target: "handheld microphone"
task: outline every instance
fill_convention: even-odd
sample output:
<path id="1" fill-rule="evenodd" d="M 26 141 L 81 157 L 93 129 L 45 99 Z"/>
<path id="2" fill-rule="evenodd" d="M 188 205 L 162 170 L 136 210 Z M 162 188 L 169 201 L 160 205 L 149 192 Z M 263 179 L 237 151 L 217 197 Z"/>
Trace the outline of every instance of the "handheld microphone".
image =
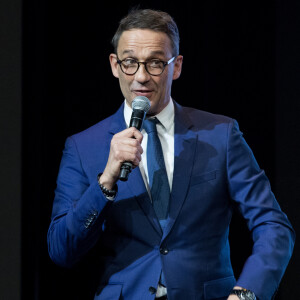
<path id="1" fill-rule="evenodd" d="M 137 96 L 133 101 L 132 103 L 132 107 L 133 111 L 131 117 L 129 127 L 134 127 L 139 130 L 141 129 L 146 114 L 150 108 L 150 102 L 148 98 L 143 96 Z M 121 167 L 121 170 L 119 178 L 122 181 L 127 181 L 130 173 L 132 169 L 132 163 L 130 162 L 124 162 Z"/>

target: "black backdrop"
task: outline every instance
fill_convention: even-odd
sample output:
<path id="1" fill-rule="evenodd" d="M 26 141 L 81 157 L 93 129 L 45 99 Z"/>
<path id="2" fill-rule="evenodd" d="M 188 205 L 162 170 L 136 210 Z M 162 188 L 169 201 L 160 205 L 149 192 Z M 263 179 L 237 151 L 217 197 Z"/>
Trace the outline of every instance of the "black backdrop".
<path id="1" fill-rule="evenodd" d="M 299 3 L 284 1 L 239 1 L 209 0 L 199 2 L 197 8 L 193 2 L 184 1 L 181 5 L 171 1 L 145 1 L 111 2 L 90 1 L 82 2 L 70 1 L 30 0 L 23 3 L 23 52 L 22 187 L 22 299 L 90 299 L 84 295 L 82 282 L 87 283 L 91 271 L 79 266 L 73 270 L 66 270 L 56 266 L 50 261 L 47 253 L 46 234 L 49 225 L 56 178 L 65 138 L 88 127 L 116 111 L 123 99 L 116 80 L 111 74 L 108 57 L 111 50 L 110 41 L 120 18 L 124 16 L 129 8 L 140 2 L 142 8 L 153 8 L 165 10 L 173 16 L 178 25 L 181 37 L 181 53 L 184 57 L 182 77 L 174 83 L 172 97 L 181 104 L 229 116 L 238 120 L 240 126 L 260 165 L 266 172 L 280 204 L 296 228 L 300 180 L 298 150 L 299 143 L 298 104 L 299 75 L 297 67 L 299 60 L 299 20 Z M 240 272 L 243 260 L 249 254 L 251 243 L 244 223 L 237 214 L 233 220 L 230 238 L 232 242 L 232 260 L 236 276 Z M 294 256 L 281 285 L 276 299 L 296 299 L 297 281 L 297 262 L 299 270 L 299 258 Z"/>

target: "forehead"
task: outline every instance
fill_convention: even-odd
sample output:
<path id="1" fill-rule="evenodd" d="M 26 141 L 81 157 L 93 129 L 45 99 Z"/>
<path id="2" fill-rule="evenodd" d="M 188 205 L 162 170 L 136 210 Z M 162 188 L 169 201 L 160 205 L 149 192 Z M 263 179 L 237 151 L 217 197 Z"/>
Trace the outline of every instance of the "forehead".
<path id="1" fill-rule="evenodd" d="M 163 32 L 158 32 L 146 29 L 134 29 L 132 30 L 124 31 L 121 36 L 118 45 L 118 55 L 126 55 L 126 54 L 130 55 L 149 56 L 151 55 L 170 56 L 172 51 L 170 38 Z"/>

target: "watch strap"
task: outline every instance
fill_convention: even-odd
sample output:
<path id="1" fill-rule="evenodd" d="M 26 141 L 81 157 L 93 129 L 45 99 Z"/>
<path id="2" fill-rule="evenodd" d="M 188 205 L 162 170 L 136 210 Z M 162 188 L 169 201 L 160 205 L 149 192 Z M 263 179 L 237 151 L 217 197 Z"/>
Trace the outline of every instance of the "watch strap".
<path id="1" fill-rule="evenodd" d="M 238 296 L 239 299 L 244 300 L 257 300 L 256 296 L 255 295 L 252 291 L 245 289 L 233 289 L 230 294 L 230 295 L 234 295 Z"/>

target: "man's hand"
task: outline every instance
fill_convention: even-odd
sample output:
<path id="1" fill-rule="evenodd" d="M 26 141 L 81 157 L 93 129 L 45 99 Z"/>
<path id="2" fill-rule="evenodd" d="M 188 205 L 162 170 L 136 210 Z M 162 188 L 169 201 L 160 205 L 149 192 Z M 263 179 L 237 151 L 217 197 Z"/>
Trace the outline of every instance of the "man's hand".
<path id="1" fill-rule="evenodd" d="M 119 177 L 120 173 L 120 169 L 123 162 L 128 161 L 132 163 L 134 168 L 139 165 L 143 151 L 141 144 L 143 137 L 140 131 L 133 127 L 130 127 L 114 135 L 111 141 L 109 157 L 104 171 L 99 180 L 101 184 L 105 186 L 109 190 L 113 188 Z"/>
<path id="2" fill-rule="evenodd" d="M 234 295 L 230 295 L 227 299 L 228 300 L 241 300 L 237 297 L 239 296 Z"/>
<path id="3" fill-rule="evenodd" d="M 228 300 L 240 300 L 238 296 L 234 295 L 230 295 L 227 299 Z M 239 290 L 243 289 L 243 288 L 239 286 L 236 286 L 232 289 L 236 289 Z"/>

